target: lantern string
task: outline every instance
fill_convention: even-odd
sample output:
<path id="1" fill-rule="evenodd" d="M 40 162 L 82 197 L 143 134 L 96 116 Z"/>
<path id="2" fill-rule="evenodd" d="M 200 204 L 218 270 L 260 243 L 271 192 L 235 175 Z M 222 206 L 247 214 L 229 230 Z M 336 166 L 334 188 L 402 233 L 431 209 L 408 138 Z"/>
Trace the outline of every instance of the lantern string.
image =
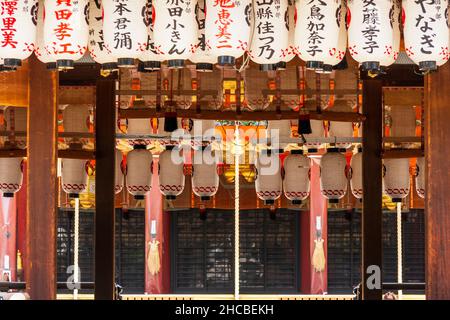
<path id="1" fill-rule="evenodd" d="M 235 292 L 234 291 L 235 300 L 239 300 L 239 286 L 240 280 L 239 269 L 239 259 L 240 253 L 239 249 L 240 241 L 240 230 L 239 226 L 240 222 L 239 215 L 240 210 L 239 195 L 240 190 L 239 189 L 240 178 L 239 175 L 239 159 L 241 151 L 239 143 L 239 126 L 236 121 L 235 130 L 235 143 L 236 145 L 234 157 L 235 155 L 235 200 L 235 235 L 234 252 L 235 250 L 234 269 L 234 276 L 235 280 L 234 284 Z"/>
<path id="2" fill-rule="evenodd" d="M 79 274 L 79 203 L 80 199 L 79 198 L 75 198 L 75 203 L 74 224 L 74 283 L 75 283 L 73 296 L 74 300 L 78 300 L 78 296 Z"/>

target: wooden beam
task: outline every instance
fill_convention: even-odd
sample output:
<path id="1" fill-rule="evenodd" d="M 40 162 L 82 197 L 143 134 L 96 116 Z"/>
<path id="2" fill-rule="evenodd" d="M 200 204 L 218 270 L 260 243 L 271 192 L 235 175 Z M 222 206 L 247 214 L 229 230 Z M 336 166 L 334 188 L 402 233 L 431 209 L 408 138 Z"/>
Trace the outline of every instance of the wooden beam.
<path id="1" fill-rule="evenodd" d="M 382 158 L 385 159 L 393 159 L 408 158 L 412 158 L 423 157 L 424 155 L 424 151 L 420 149 L 401 149 L 395 150 L 384 150 L 382 153 Z"/>
<path id="2" fill-rule="evenodd" d="M 363 198 L 362 229 L 362 298 L 365 300 L 382 300 L 382 294 L 381 286 L 378 288 L 374 286 L 377 279 L 381 284 L 382 278 L 382 158 L 381 158 L 382 146 L 382 80 L 363 80 L 363 113 L 367 118 L 363 126 L 363 160 L 362 164 L 363 176 L 363 186 L 364 194 Z M 374 276 L 374 267 L 379 270 L 379 274 Z"/>
<path id="3" fill-rule="evenodd" d="M 95 226 L 95 300 L 113 300 L 115 289 L 115 248 L 114 244 L 115 238 L 115 214 L 114 199 L 115 195 L 114 191 L 115 145 L 115 80 L 97 80 L 96 115 L 95 119 L 96 127 L 96 174 L 95 197 L 96 201 Z"/>
<path id="4" fill-rule="evenodd" d="M 448 105 L 450 100 L 450 91 L 447 86 L 450 81 L 450 64 L 440 67 L 437 72 L 427 76 L 425 83 L 425 141 L 426 167 L 426 195 L 425 200 L 426 224 L 426 271 L 425 275 L 426 285 L 426 298 L 432 300 L 450 300 L 450 279 L 448 275 L 450 263 L 450 216 L 448 211 L 450 207 L 450 198 L 446 193 L 450 188 L 450 173 L 449 162 L 450 146 L 448 139 L 450 132 L 450 109 Z"/>
<path id="5" fill-rule="evenodd" d="M 281 111 L 281 113 L 274 111 L 265 111 L 243 112 L 239 115 L 232 111 L 229 112 L 217 110 L 202 110 L 200 114 L 197 113 L 195 109 L 178 109 L 177 112 L 178 117 L 183 118 L 211 120 L 232 120 L 251 121 L 291 119 L 298 119 L 298 111 Z M 365 120 L 365 116 L 354 112 L 340 112 L 324 111 L 320 113 L 311 110 L 310 114 L 310 118 L 314 120 L 343 121 L 341 122 L 361 122 Z M 144 108 L 130 108 L 128 109 L 119 109 L 121 119 L 122 118 L 151 118 L 164 117 L 164 112 L 157 113 L 156 109 Z"/>
<path id="6" fill-rule="evenodd" d="M 56 299 L 56 242 L 57 200 L 57 132 L 58 82 L 58 73 L 48 71 L 45 65 L 33 55 L 29 60 L 30 73 L 29 78 L 29 106 L 27 118 L 28 128 L 27 142 L 28 146 L 27 153 L 28 161 L 27 208 L 26 231 L 27 250 L 26 273 L 27 291 L 33 300 L 45 300 Z"/>

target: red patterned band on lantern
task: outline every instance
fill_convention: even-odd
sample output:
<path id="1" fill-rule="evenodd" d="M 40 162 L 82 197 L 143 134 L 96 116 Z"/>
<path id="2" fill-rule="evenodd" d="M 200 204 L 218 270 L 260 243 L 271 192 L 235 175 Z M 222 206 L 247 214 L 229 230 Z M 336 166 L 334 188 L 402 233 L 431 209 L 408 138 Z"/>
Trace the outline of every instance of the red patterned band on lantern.
<path id="1" fill-rule="evenodd" d="M 198 187 L 194 187 L 194 191 L 197 193 L 215 193 L 217 191 L 217 187 L 204 186 L 200 186 Z"/>
<path id="2" fill-rule="evenodd" d="M 161 185 L 159 186 L 161 191 L 165 191 L 178 192 L 183 190 L 183 186 L 181 185 Z"/>
<path id="3" fill-rule="evenodd" d="M 285 196 L 288 198 L 304 198 L 309 196 L 309 192 L 295 192 L 291 191 L 293 192 L 285 192 Z"/>
<path id="4" fill-rule="evenodd" d="M 409 188 L 406 189 L 402 188 L 387 188 L 389 189 L 385 189 L 386 194 L 391 195 L 408 195 L 409 191 Z"/>
<path id="5" fill-rule="evenodd" d="M 322 195 L 330 197 L 331 196 L 344 196 L 345 194 L 345 190 L 322 190 Z"/>
<path id="6" fill-rule="evenodd" d="M 127 186 L 127 190 L 130 192 L 147 192 L 151 190 L 151 187 L 149 186 L 140 186 L 130 185 L 132 186 Z"/>
<path id="7" fill-rule="evenodd" d="M 266 197 L 276 198 L 280 196 L 281 192 L 279 191 L 259 191 L 261 192 L 256 192 L 259 197 L 262 198 L 268 198 Z"/>

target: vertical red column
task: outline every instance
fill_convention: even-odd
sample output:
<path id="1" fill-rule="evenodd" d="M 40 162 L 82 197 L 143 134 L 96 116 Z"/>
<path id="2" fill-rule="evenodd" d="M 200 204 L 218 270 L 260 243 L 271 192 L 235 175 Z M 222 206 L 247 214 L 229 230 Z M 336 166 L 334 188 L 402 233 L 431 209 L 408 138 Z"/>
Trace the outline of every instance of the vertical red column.
<path id="1" fill-rule="evenodd" d="M 325 256 L 325 262 L 327 255 L 327 201 L 322 195 L 320 189 L 320 166 L 317 159 L 313 159 L 311 169 L 311 188 L 310 201 L 309 238 L 310 248 L 309 246 L 310 261 L 314 253 L 316 244 L 315 240 L 319 240 L 317 233 L 317 227 L 321 226 L 321 237 L 323 240 L 323 248 Z M 310 294 L 322 294 L 327 292 L 327 263 L 325 263 L 325 269 L 319 272 L 315 270 L 311 263 L 310 265 L 311 269 L 311 281 Z"/>
<path id="2" fill-rule="evenodd" d="M 17 216 L 16 207 L 16 197 L 12 198 L 4 197 L 0 194 L 0 210 L 1 214 L 0 219 L 0 281 L 12 281 L 16 279 L 16 228 L 16 220 Z"/>
<path id="3" fill-rule="evenodd" d="M 158 162 L 158 159 L 154 158 L 153 163 L 153 168 L 152 189 L 148 194 L 145 201 L 146 231 L 146 262 L 145 285 L 145 292 L 149 294 L 162 294 L 170 292 L 170 249 L 169 245 L 170 241 L 170 227 L 169 214 L 163 210 L 163 202 L 162 195 L 159 189 Z M 149 258 L 151 244 L 152 240 L 158 243 L 160 266 L 160 270 L 152 275 L 149 268 L 150 259 Z M 156 233 L 156 237 L 152 239 L 152 220 L 155 227 Z"/>

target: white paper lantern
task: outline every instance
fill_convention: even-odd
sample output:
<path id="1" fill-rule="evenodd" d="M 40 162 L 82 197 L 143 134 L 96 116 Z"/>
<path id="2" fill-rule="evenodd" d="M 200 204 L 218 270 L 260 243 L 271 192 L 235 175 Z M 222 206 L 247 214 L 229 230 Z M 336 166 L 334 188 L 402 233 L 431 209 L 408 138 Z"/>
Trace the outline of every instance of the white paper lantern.
<path id="1" fill-rule="evenodd" d="M 312 133 L 310 134 L 304 134 L 304 137 L 306 140 L 305 146 L 309 149 L 313 149 L 322 147 L 323 143 L 319 142 L 315 142 L 314 140 L 321 139 L 325 137 L 324 123 L 320 120 L 312 120 L 310 121 L 311 125 L 311 129 Z"/>
<path id="2" fill-rule="evenodd" d="M 7 107 L 5 110 L 6 129 L 9 131 L 13 131 L 13 126 L 15 132 L 27 132 L 27 108 L 21 107 Z M 27 145 L 27 139 L 26 135 L 24 136 L 16 136 L 15 139 L 16 147 L 22 149 L 26 149 Z M 15 112 L 13 117 L 11 111 Z"/>
<path id="3" fill-rule="evenodd" d="M 146 70 L 153 71 L 161 69 L 161 61 L 165 59 L 159 54 L 155 48 L 154 38 L 153 17 L 153 0 L 147 0 L 146 5 L 145 23 L 147 30 L 147 43 L 143 51 L 139 57 L 138 57 L 141 62 L 142 60 L 142 67 Z"/>
<path id="4" fill-rule="evenodd" d="M 150 135 L 152 132 L 151 120 L 149 119 L 127 119 L 127 134 L 130 135 Z M 131 146 L 138 145 L 148 145 L 152 143 L 151 139 L 143 138 L 131 138 L 127 140 L 128 142 Z"/>
<path id="5" fill-rule="evenodd" d="M 192 175 L 192 190 L 196 196 L 200 197 L 202 201 L 211 199 L 218 191 L 219 183 L 219 177 L 217 171 L 217 157 L 214 151 L 211 151 L 211 147 L 208 146 L 194 152 L 193 162 L 192 167 L 193 170 Z"/>
<path id="6" fill-rule="evenodd" d="M 248 50 L 251 32 L 252 6 L 252 0 L 206 0 L 207 15 L 206 16 L 206 29 L 205 33 L 207 46 L 211 48 L 211 53 L 218 57 L 218 65 L 235 65 L 235 59 L 240 57 Z"/>
<path id="7" fill-rule="evenodd" d="M 162 194 L 169 200 L 173 200 L 183 192 L 185 186 L 184 163 L 179 149 L 173 146 L 167 146 L 165 151 L 162 152 L 159 157 L 159 187 Z"/>
<path id="8" fill-rule="evenodd" d="M 322 156 L 321 163 L 321 168 L 320 187 L 322 195 L 329 200 L 330 203 L 338 203 L 340 199 L 344 197 L 347 191 L 346 160 L 345 156 L 337 151 L 339 150 L 331 147 L 326 154 Z"/>
<path id="9" fill-rule="evenodd" d="M 206 0 L 198 0 L 196 8 L 196 19 L 198 32 L 197 39 L 196 47 L 194 52 L 189 59 L 192 62 L 196 64 L 196 70 L 202 72 L 213 72 L 213 65 L 217 63 L 217 56 L 212 54 L 210 48 L 206 43 L 205 27 L 206 23 Z"/>
<path id="10" fill-rule="evenodd" d="M 438 66 L 440 66 L 447 62 L 449 58 L 449 38 L 448 15 L 448 0 L 431 1 L 403 0 L 403 14 L 405 50 L 408 55 L 419 67 L 424 72 L 436 70 Z"/>
<path id="11" fill-rule="evenodd" d="M 69 1 L 45 1 L 44 24 L 44 42 L 45 48 L 51 59 L 56 61 L 57 68 L 62 69 L 70 69 L 74 67 L 74 61 L 81 59 L 85 53 L 87 49 L 89 31 L 88 22 L 88 16 L 89 4 L 87 0 Z"/>
<path id="12" fill-rule="evenodd" d="M 296 11 L 296 7 L 295 0 L 288 0 L 288 8 L 287 15 L 285 18 L 286 25 L 288 28 L 288 38 L 287 47 L 282 49 L 281 60 L 277 65 L 277 70 L 285 70 L 288 62 L 292 60 L 297 54 L 297 51 L 295 47 L 295 29 Z"/>
<path id="13" fill-rule="evenodd" d="M 86 190 L 87 186 L 88 175 L 86 168 L 86 160 L 74 159 L 61 159 L 61 183 L 63 191 L 70 195 L 68 197 L 78 198 L 79 194 Z"/>
<path id="14" fill-rule="evenodd" d="M 307 199 L 310 193 L 310 159 L 302 154 L 302 150 L 292 150 L 290 155 L 285 158 L 283 166 L 284 170 L 283 188 L 285 197 L 294 204 L 301 204 L 306 199 Z"/>
<path id="15" fill-rule="evenodd" d="M 341 4 L 339 0 L 331 0 L 327 1 L 319 0 L 297 0 L 297 18 L 295 36 L 295 44 L 299 57 L 306 62 L 307 69 L 321 69 L 325 59 L 329 56 L 334 54 L 338 47 L 340 29 L 339 25 Z"/>
<path id="16" fill-rule="evenodd" d="M 152 165 L 153 157 L 151 152 L 145 149 L 145 146 L 136 146 L 134 150 L 130 151 L 127 155 L 127 170 L 126 177 L 127 189 L 130 194 L 134 196 L 135 199 L 139 200 L 143 200 L 147 192 L 151 191 L 152 183 Z"/>
<path id="17" fill-rule="evenodd" d="M 45 47 L 44 34 L 44 13 L 45 9 L 44 4 L 44 0 L 39 0 L 38 11 L 37 25 L 36 30 L 36 35 L 35 54 L 38 59 L 42 62 L 46 64 L 48 70 L 53 70 L 56 68 L 56 59 L 50 56 Z"/>
<path id="18" fill-rule="evenodd" d="M 276 199 L 280 198 L 282 191 L 281 165 L 281 161 L 278 153 L 273 150 L 263 150 L 258 156 L 256 160 L 256 172 L 255 187 L 256 193 L 259 199 L 263 200 L 266 205 L 273 205 Z"/>
<path id="19" fill-rule="evenodd" d="M 288 9 L 288 0 L 281 0 L 275 1 L 254 1 L 254 19 L 253 24 L 254 26 L 253 35 L 249 52 L 250 57 L 253 62 L 263 65 L 262 70 L 269 70 L 268 65 L 274 65 L 281 61 L 283 55 L 283 51 L 289 46 Z"/>
<path id="20" fill-rule="evenodd" d="M 419 157 L 421 158 L 417 158 L 417 162 L 416 166 L 417 174 L 415 179 L 416 185 L 416 191 L 420 198 L 425 198 L 425 173 L 426 175 L 425 168 L 425 158 L 423 157 Z"/>
<path id="21" fill-rule="evenodd" d="M 115 152 L 115 194 L 117 194 L 121 192 L 123 188 L 124 182 L 124 177 L 122 169 L 122 166 L 123 156 L 120 150 L 116 149 Z"/>
<path id="22" fill-rule="evenodd" d="M 318 72 L 323 73 L 331 73 L 334 66 L 340 63 L 345 57 L 346 52 L 347 48 L 347 34 L 346 19 L 347 8 L 345 0 L 339 0 L 339 8 L 336 13 L 336 20 L 338 24 L 339 28 L 338 40 L 336 48 L 332 48 L 328 55 L 324 58 L 322 69 L 317 70 Z"/>
<path id="23" fill-rule="evenodd" d="M 156 51 L 162 56 L 164 60 L 168 60 L 168 64 L 169 68 L 180 68 L 184 67 L 184 60 L 188 59 L 195 51 L 197 40 L 197 32 L 196 13 L 195 8 L 198 0 L 185 1 L 181 0 L 168 1 L 166 0 L 153 0 L 154 32 L 154 42 Z"/>
<path id="24" fill-rule="evenodd" d="M 192 138 L 194 138 L 198 143 L 202 143 L 204 141 L 210 141 L 217 138 L 217 141 L 220 136 L 216 134 L 215 127 L 215 120 L 201 120 L 195 119 L 194 118 L 192 127 L 190 131 L 189 132 Z"/>
<path id="25" fill-rule="evenodd" d="M 22 165 L 23 159 L 21 158 L 0 158 L 0 190 L 3 194 L 3 197 L 13 197 L 15 193 L 19 191 L 22 185 L 23 175 Z"/>
<path id="26" fill-rule="evenodd" d="M 101 0 L 90 0 L 89 17 L 89 41 L 88 46 L 90 54 L 93 60 L 98 63 L 102 66 L 102 70 L 112 71 L 117 69 L 117 59 L 113 58 L 111 54 L 105 46 L 103 31 L 103 15 L 102 4 Z"/>
<path id="27" fill-rule="evenodd" d="M 148 33 L 146 25 L 146 21 L 148 21 L 147 12 L 147 0 L 102 0 L 103 10 L 103 35 L 106 49 L 117 62 L 119 67 L 134 67 L 134 59 L 139 58 L 143 51 L 146 49 L 148 40 Z"/>
<path id="28" fill-rule="evenodd" d="M 1 8 L 0 13 L 0 55 L 4 60 L 5 67 L 17 67 L 21 66 L 21 61 L 28 58 L 32 54 L 34 50 L 36 39 L 36 32 L 38 4 L 37 0 L 16 0 L 12 1 L 2 1 L 0 4 Z"/>
<path id="29" fill-rule="evenodd" d="M 351 191 L 354 197 L 358 199 L 362 199 L 363 197 L 362 165 L 362 152 L 360 151 L 352 156 L 351 161 L 351 176 L 350 185 Z"/>
<path id="30" fill-rule="evenodd" d="M 391 22 L 393 30 L 393 44 L 392 49 L 390 54 L 385 57 L 380 63 L 382 67 L 386 67 L 392 65 L 397 60 L 399 53 L 400 49 L 401 33 L 400 26 L 401 20 L 400 22 L 401 16 L 401 0 L 392 0 L 393 6 L 391 12 Z"/>
<path id="31" fill-rule="evenodd" d="M 404 158 L 406 159 L 386 159 L 382 162 L 384 162 L 384 178 L 383 176 L 384 193 L 390 197 L 393 202 L 401 202 L 404 197 L 405 199 L 408 195 L 410 190 L 409 160 L 410 159 Z"/>
<path id="32" fill-rule="evenodd" d="M 393 54 L 394 40 L 394 34 L 392 20 L 393 4 L 393 0 L 371 1 L 373 0 L 350 0 L 348 3 L 347 20 L 348 28 L 348 49 L 353 58 L 362 65 L 363 70 L 374 72 L 380 72 L 381 61 L 386 61 Z"/>
<path id="33" fill-rule="evenodd" d="M 291 120 L 268 120 L 268 125 L 266 130 L 267 142 L 271 142 L 272 147 L 276 144 L 282 143 L 285 144 L 292 136 L 291 124 Z"/>
<path id="34" fill-rule="evenodd" d="M 352 138 L 353 136 L 353 123 L 351 122 L 329 121 L 329 137 L 342 138 Z M 338 142 L 335 145 L 342 148 L 347 148 L 351 147 L 352 143 Z"/>

